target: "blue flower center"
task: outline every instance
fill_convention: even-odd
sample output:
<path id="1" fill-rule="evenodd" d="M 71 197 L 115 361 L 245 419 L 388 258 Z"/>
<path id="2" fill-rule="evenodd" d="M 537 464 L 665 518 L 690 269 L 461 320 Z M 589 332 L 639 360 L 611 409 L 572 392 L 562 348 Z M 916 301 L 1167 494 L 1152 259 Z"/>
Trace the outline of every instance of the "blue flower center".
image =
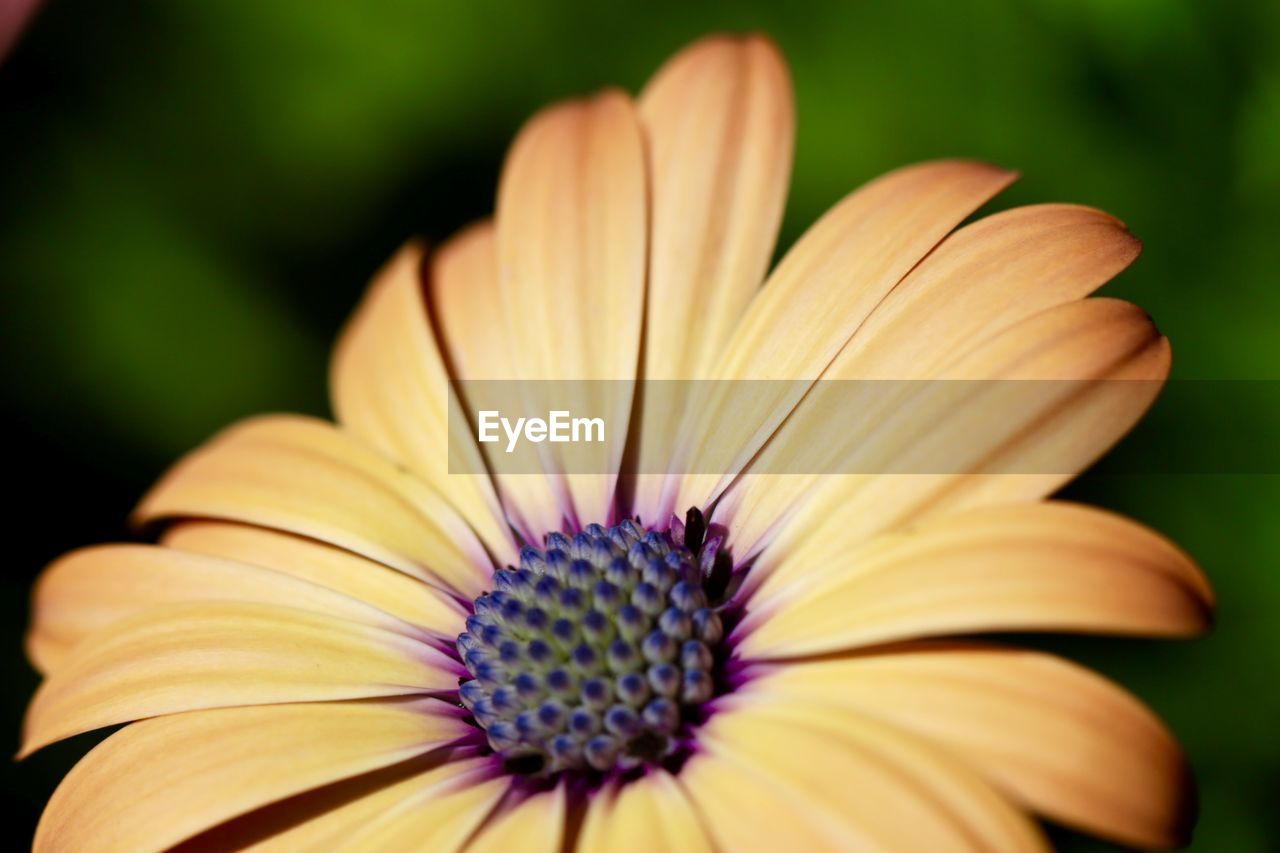
<path id="1" fill-rule="evenodd" d="M 608 529 L 593 523 L 575 535 L 549 533 L 543 549 L 524 548 L 519 567 L 495 571 L 492 590 L 478 597 L 456 648 L 472 677 L 460 686 L 461 699 L 509 769 L 535 776 L 569 770 L 608 772 L 671 759 L 688 743 L 690 726 L 698 717 L 698 709 L 714 695 L 724 627 L 715 606 L 728 581 L 732 565 L 717 536 L 706 541 L 701 513 L 691 509 L 686 522 L 664 531 L 646 530 L 629 520 Z"/>

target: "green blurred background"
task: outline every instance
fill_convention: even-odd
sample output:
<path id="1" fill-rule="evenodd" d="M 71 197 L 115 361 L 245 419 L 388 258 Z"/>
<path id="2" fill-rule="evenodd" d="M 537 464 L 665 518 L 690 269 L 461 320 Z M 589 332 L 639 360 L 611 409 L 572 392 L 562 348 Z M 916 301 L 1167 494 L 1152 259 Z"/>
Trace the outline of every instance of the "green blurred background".
<path id="1" fill-rule="evenodd" d="M 122 519 L 165 464 L 227 422 L 263 409 L 325 413 L 326 350 L 370 273 L 410 234 L 438 240 L 490 209 L 504 146 L 525 116 L 546 101 L 616 82 L 635 89 L 668 54 L 707 30 L 763 30 L 775 36 L 793 65 L 800 133 L 783 243 L 845 192 L 881 171 L 919 159 L 963 154 L 1018 168 L 1026 175 L 998 204 L 1061 200 L 1089 203 L 1120 215 L 1146 243 L 1145 256 L 1106 290 L 1146 306 L 1175 344 L 1175 377 L 1280 378 L 1280 4 L 1159 0 L 984 0 L 972 3 L 733 2 L 720 4 L 395 0 L 355 3 L 244 0 L 89 3 L 55 2 L 46 6 L 0 72 L 0 394 L 5 412 L 8 546 L 3 575 L 2 727 L 15 744 L 22 708 L 37 680 L 18 652 L 30 581 L 42 564 L 70 547 L 128 536 Z M 1220 595 L 1219 628 L 1206 640 L 1176 643 L 1094 640 L 1056 644 L 1123 681 L 1159 710 L 1184 742 L 1201 781 L 1202 813 L 1194 850 L 1253 851 L 1280 847 L 1280 569 L 1280 480 L 1276 476 L 1094 473 L 1070 488 L 1070 495 L 1121 510 L 1172 534 L 1204 564 Z M 1118 460 L 1151 458 L 1152 448 L 1231 444 L 1242 421 L 1265 439 L 1280 435 L 1280 405 L 1254 396 L 1227 411 L 1185 400 L 1164 404 L 1118 451 Z M 45 798 L 85 744 L 84 739 L 0 770 L 11 839 L 25 845 Z M 1068 849 L 1104 849 L 1063 832 Z"/>

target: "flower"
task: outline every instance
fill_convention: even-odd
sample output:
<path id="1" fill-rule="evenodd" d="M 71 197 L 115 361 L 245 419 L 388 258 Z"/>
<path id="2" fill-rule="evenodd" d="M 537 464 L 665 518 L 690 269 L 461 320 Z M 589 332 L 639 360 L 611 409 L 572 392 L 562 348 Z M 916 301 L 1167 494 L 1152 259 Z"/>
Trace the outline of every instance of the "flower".
<path id="1" fill-rule="evenodd" d="M 1101 677 L 1053 655 L 970 639 L 984 632 L 1057 631 L 1180 637 L 1208 626 L 1213 593 L 1191 559 L 1154 532 L 1102 511 L 1046 498 L 1135 424 L 1169 370 L 1169 346 L 1142 311 L 1121 301 L 1084 298 L 1134 260 L 1139 244 L 1117 220 L 1070 204 L 1016 208 L 957 227 L 1015 176 L 973 161 L 932 162 L 887 174 L 844 198 L 794 245 L 761 288 L 780 222 L 791 159 L 793 112 L 787 69 L 763 38 L 711 37 L 685 49 L 662 68 L 636 101 L 616 90 L 542 111 L 519 133 L 503 172 L 495 220 L 470 227 L 430 256 L 411 242 L 380 272 L 337 346 L 331 375 L 336 422 L 275 415 L 235 425 L 178 463 L 139 505 L 137 522 L 162 527 L 160 544 L 95 546 L 58 559 L 38 581 L 28 652 L 45 676 L 27 715 L 22 754 L 79 733 L 128 722 L 89 753 L 58 787 L 37 830 L 37 849 L 162 849 L 191 839 L 210 846 L 390 849 L 1041 849 L 1038 817 L 1139 847 L 1185 842 L 1193 809 L 1189 772 L 1169 731 L 1133 697 Z M 566 474 L 548 453 L 547 476 L 449 473 L 450 380 L 633 379 L 792 379 L 763 387 L 765 416 L 677 420 L 606 383 L 605 404 L 632 424 L 631 436 L 612 434 L 607 474 Z M 825 426 L 815 395 L 787 395 L 819 379 L 1083 379 L 1071 392 L 1005 411 L 961 442 L 956 417 L 899 400 L 891 430 L 851 428 L 824 451 L 881 460 L 885 473 L 775 474 L 757 464 L 804 452 Z M 745 467 L 737 476 L 654 474 L 654 448 L 676 448 L 691 472 L 702 454 L 729 448 Z M 894 455 L 924 446 L 963 447 L 961 470 L 927 475 L 891 472 Z M 1004 467 L 1049 446 L 1068 457 L 1070 471 L 1014 474 Z M 1104 379 L 1137 379 L 1138 393 L 1106 394 Z"/>

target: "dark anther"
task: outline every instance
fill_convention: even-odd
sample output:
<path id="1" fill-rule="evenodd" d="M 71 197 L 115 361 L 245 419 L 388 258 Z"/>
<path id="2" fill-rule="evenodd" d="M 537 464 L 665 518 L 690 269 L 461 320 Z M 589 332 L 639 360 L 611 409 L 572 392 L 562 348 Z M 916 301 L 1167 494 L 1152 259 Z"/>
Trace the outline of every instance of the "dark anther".
<path id="1" fill-rule="evenodd" d="M 732 559 L 728 552 L 722 550 L 717 553 L 710 569 L 707 573 L 703 584 L 704 590 L 710 602 L 716 603 L 721 600 L 729 584 L 732 574 Z"/>
<path id="2" fill-rule="evenodd" d="M 665 739 L 651 732 L 646 731 L 629 741 L 627 745 L 628 754 L 649 762 L 655 762 L 662 758 L 667 743 Z"/>
<path id="3" fill-rule="evenodd" d="M 504 757 L 502 765 L 504 772 L 516 775 L 535 775 L 542 772 L 546 763 L 545 757 L 537 753 L 523 753 Z"/>
<path id="4" fill-rule="evenodd" d="M 696 554 L 703 544 L 706 528 L 705 520 L 700 510 L 696 507 L 691 507 L 687 512 L 685 522 L 684 546 Z"/>

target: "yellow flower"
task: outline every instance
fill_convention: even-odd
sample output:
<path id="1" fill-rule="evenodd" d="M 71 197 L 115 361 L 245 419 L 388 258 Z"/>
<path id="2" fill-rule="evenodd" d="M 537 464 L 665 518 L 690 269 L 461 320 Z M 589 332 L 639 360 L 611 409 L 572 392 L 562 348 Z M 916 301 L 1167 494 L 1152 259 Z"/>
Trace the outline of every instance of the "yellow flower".
<path id="1" fill-rule="evenodd" d="M 1193 811 L 1191 778 L 1171 734 L 1135 699 L 1101 677 L 1052 655 L 962 638 L 979 632 L 1064 631 L 1179 637 L 1207 627 L 1213 595 L 1194 563 L 1157 533 L 1099 510 L 1045 499 L 1135 424 L 1168 372 L 1169 346 L 1139 308 L 1087 295 L 1133 261 L 1139 246 L 1119 221 L 1092 209 L 1059 204 L 1017 208 L 957 227 L 1015 176 L 978 162 L 935 162 L 895 171 L 850 194 L 799 239 L 761 288 L 781 217 L 792 152 L 793 110 L 787 70 L 765 39 L 713 37 L 682 51 L 634 100 L 617 90 L 542 111 L 520 132 L 503 171 L 495 220 L 470 227 L 429 258 L 411 243 L 379 274 L 336 349 L 331 380 L 337 423 L 277 415 L 234 426 L 177 464 L 141 503 L 136 521 L 162 527 L 161 544 L 93 546 L 55 561 L 38 583 L 28 652 L 45 676 L 26 717 L 23 754 L 79 733 L 127 722 L 72 769 L 49 803 L 36 837 L 39 850 L 158 850 L 193 838 L 214 847 L 526 850 L 1042 849 L 1040 818 L 1144 848 L 1184 842 Z M 608 475 L 565 474 L 549 452 L 547 476 L 449 473 L 450 379 L 633 379 L 767 379 L 764 416 L 680 420 L 616 391 L 604 401 L 639 438 L 610 434 Z M 1072 392 L 996 413 L 976 434 L 912 398 L 822 439 L 832 461 L 871 460 L 882 473 L 780 474 L 828 429 L 818 395 L 789 394 L 819 379 L 1072 379 Z M 964 446 L 953 473 L 892 473 L 897 453 Z M 1069 460 L 1068 472 L 1007 473 L 1047 447 Z M 699 459 L 727 448 L 747 467 L 740 477 L 710 476 Z M 1138 392 L 1108 395 L 1103 379 L 1137 379 Z M 679 448 L 680 464 L 664 467 L 653 447 Z"/>

